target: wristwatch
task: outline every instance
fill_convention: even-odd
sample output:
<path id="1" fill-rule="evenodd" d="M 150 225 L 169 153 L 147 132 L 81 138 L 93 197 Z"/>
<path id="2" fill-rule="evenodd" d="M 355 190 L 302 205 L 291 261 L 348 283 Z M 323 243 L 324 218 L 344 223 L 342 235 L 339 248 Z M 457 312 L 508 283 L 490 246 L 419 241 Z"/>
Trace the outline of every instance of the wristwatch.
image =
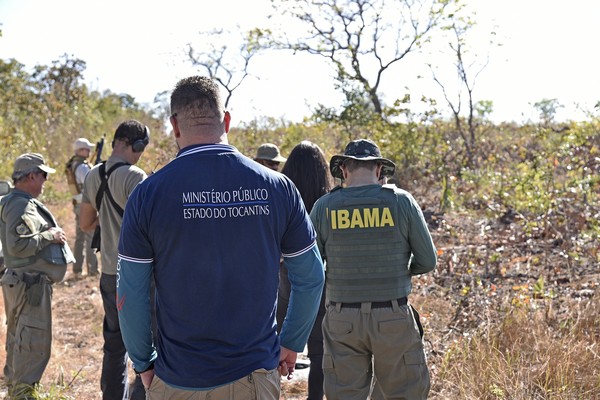
<path id="1" fill-rule="evenodd" d="M 136 375 L 138 375 L 147 371 L 155 369 L 154 368 L 154 362 L 152 362 L 149 366 L 149 367 L 142 371 L 138 371 L 134 369 L 134 373 L 135 371 Z"/>

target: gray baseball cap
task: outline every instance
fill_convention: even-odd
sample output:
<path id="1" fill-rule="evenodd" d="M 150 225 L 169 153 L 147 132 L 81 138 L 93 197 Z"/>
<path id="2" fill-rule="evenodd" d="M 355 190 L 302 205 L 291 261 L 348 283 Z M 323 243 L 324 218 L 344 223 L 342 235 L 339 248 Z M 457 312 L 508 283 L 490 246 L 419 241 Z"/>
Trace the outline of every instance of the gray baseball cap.
<path id="1" fill-rule="evenodd" d="M 32 169 L 36 167 L 43 171 L 47 173 L 54 173 L 57 171 L 46 164 L 44 158 L 41 154 L 35 153 L 26 153 L 19 156 L 15 161 L 13 170 L 13 174 L 27 171 Z"/>

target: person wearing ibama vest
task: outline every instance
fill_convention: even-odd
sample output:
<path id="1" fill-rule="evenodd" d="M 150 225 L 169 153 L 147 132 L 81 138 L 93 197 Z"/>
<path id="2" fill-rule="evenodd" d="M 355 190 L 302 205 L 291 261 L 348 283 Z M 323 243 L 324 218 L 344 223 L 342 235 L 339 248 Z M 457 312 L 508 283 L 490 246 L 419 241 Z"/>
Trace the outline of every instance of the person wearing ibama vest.
<path id="1" fill-rule="evenodd" d="M 324 349 L 323 363 L 325 396 L 329 400 L 364 400 L 370 396 L 374 381 L 373 398 L 425 400 L 431 387 L 422 340 L 422 330 L 417 313 L 408 302 L 407 296 L 411 293 L 411 276 L 431 272 L 437 264 L 437 253 L 421 210 L 411 194 L 393 185 L 382 184 L 382 177 L 393 176 L 396 164 L 382 157 L 378 147 L 372 140 L 360 139 L 348 143 L 343 155 L 334 155 L 330 162 L 330 170 L 333 176 L 344 181 L 343 187 L 337 187 L 316 201 L 310 214 L 317 233 L 317 244 L 326 264 L 326 309 L 323 325 Z"/>

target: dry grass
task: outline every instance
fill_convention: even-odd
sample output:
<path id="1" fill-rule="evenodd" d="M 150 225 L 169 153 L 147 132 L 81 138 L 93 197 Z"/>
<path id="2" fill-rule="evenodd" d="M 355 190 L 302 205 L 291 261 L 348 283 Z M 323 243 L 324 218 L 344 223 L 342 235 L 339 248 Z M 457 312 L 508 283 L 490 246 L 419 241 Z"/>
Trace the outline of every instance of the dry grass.
<path id="1" fill-rule="evenodd" d="M 420 312 L 425 329 L 425 343 L 432 380 L 430 400 L 542 399 L 563 400 L 600 398 L 600 319 L 600 299 L 595 295 L 600 283 L 596 262 L 565 267 L 560 257 L 560 248 L 541 247 L 521 248 L 519 243 L 504 243 L 511 248 L 511 255 L 503 261 L 495 261 L 490 252 L 490 240 L 498 241 L 508 235 L 518 237 L 519 231 L 514 225 L 494 231 L 489 237 L 481 237 L 476 223 L 461 216 L 454 221 L 448 217 L 441 229 L 434 233 L 438 248 L 442 250 L 439 266 L 434 273 L 415 278 L 411 301 Z M 53 305 L 53 320 L 54 337 L 51 360 L 42 381 L 47 400 L 70 399 L 101 399 L 99 384 L 102 355 L 102 307 L 97 277 L 71 281 L 69 274 L 63 283 L 55 285 Z M 297 400 L 306 398 L 306 380 L 296 378 L 291 381 L 282 381 L 281 399 Z M 62 207 L 55 212 L 71 238 L 73 231 L 72 215 Z M 5 321 L 3 304 L 0 298 L 0 343 L 5 341 Z M 546 288 L 535 287 L 539 276 L 547 277 Z M 535 262 L 541 248 L 544 262 Z M 0 350 L 0 363 L 6 358 L 3 346 Z M 0 387 L 0 396 L 6 391 Z"/>
<path id="2" fill-rule="evenodd" d="M 562 316 L 552 310 L 553 300 L 544 300 L 533 309 L 513 308 L 505 315 L 484 329 L 477 329 L 452 343 L 441 358 L 438 372 L 435 379 L 432 399 L 524 399 L 600 399 L 600 358 L 598 354 L 598 345 L 600 337 L 600 322 L 597 317 L 600 299 L 594 299 L 581 301 L 562 299 Z"/>

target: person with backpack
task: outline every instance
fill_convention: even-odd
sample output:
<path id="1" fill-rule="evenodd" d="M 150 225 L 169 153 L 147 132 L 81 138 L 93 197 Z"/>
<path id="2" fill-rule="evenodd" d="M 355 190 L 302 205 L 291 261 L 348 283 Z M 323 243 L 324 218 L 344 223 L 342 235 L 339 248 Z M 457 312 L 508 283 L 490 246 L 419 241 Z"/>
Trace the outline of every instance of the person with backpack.
<path id="1" fill-rule="evenodd" d="M 82 191 L 85 178 L 91 167 L 88 161 L 91 150 L 96 146 L 85 138 L 78 138 L 73 145 L 74 155 L 70 158 L 65 167 L 65 171 L 72 196 L 73 209 L 76 217 L 76 234 L 74 250 L 74 255 L 76 260 L 73 266 L 73 273 L 76 278 L 81 276 L 85 249 L 85 258 L 88 277 L 98 275 L 98 261 L 95 253 L 91 246 L 92 238 L 92 233 L 81 230 L 80 225 L 80 211 L 82 196 Z"/>
<path id="2" fill-rule="evenodd" d="M 132 400 L 145 399 L 145 392 L 141 380 L 137 377 L 130 396 L 127 376 L 127 354 L 121 335 L 116 302 L 118 241 L 125 205 L 134 188 L 147 177 L 146 173 L 136 165 L 149 142 L 149 128 L 136 120 L 128 120 L 120 124 L 116 129 L 112 143 L 112 152 L 107 161 L 94 166 L 86 176 L 83 188 L 80 215 L 80 225 L 83 230 L 91 232 L 100 224 L 101 252 L 101 263 L 100 289 L 105 314 L 103 323 L 104 351 L 101 379 L 101 388 L 104 400 L 110 400 L 128 398 Z"/>

